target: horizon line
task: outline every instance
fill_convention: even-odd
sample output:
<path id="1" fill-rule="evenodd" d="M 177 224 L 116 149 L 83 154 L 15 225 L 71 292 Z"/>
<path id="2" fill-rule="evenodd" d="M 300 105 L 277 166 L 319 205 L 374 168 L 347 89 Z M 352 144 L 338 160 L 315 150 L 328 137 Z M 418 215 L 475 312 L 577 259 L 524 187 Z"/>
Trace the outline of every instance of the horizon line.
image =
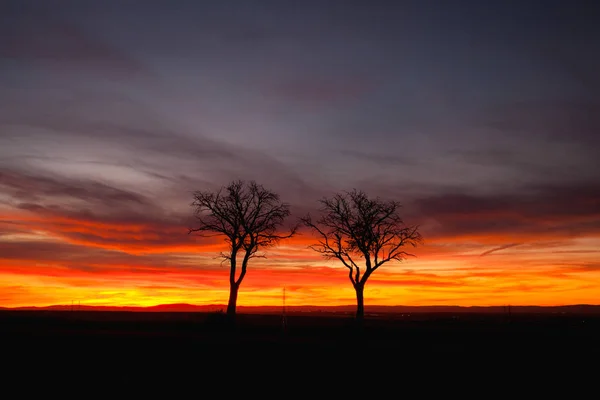
<path id="1" fill-rule="evenodd" d="M 578 303 L 570 303 L 572 304 L 552 305 L 518 304 L 490 305 L 465 305 L 445 304 L 435 305 L 431 304 L 427 305 L 383 305 L 379 304 L 365 305 L 365 309 L 377 307 L 378 308 L 505 308 L 509 307 L 550 308 L 579 307 L 600 307 L 600 304 Z M 79 304 L 56 304 L 41 306 L 18 306 L 12 307 L 4 306 L 0 306 L 0 309 L 13 310 L 28 308 L 33 308 L 40 309 L 56 307 L 64 307 L 76 309 L 81 307 L 92 308 L 137 308 L 146 309 L 162 307 L 186 307 L 203 308 L 216 307 L 226 308 L 227 304 L 216 303 L 210 304 L 174 303 L 161 303 L 161 304 L 142 306 L 144 305 L 101 305 Z M 341 308 L 356 308 L 356 304 L 330 305 L 317 305 L 310 304 L 306 305 L 287 305 L 286 308 L 322 308 L 326 309 Z M 263 308 L 276 308 L 280 309 L 281 305 L 237 305 L 238 309 L 247 308 L 245 309 L 254 308 L 258 309 Z"/>

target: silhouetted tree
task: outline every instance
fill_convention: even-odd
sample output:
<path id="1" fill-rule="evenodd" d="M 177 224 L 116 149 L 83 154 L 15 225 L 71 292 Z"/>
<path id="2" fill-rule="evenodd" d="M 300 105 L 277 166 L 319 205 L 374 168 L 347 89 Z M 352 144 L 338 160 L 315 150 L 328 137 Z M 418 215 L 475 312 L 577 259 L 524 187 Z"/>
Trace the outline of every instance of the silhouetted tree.
<path id="1" fill-rule="evenodd" d="M 289 205 L 280 201 L 279 195 L 267 189 L 253 181 L 247 182 L 237 180 L 215 192 L 207 191 L 198 191 L 194 193 L 193 205 L 198 226 L 189 229 L 189 233 L 196 232 L 205 237 L 223 236 L 228 245 L 228 251 L 220 254 L 224 262 L 229 261 L 230 267 L 229 281 L 230 285 L 230 292 L 227 310 L 228 317 L 235 317 L 238 292 L 240 286 L 246 274 L 249 260 L 256 257 L 265 257 L 258 254 L 259 249 L 275 245 L 280 239 L 292 237 L 296 231 L 296 227 L 292 227 L 288 233 L 283 235 L 278 234 L 278 230 L 290 214 Z M 235 277 L 238 270 L 238 258 L 242 258 L 239 276 Z"/>
<path id="2" fill-rule="evenodd" d="M 361 326 L 364 319 L 364 287 L 370 275 L 382 265 L 392 260 L 402 261 L 405 257 L 411 255 L 404 250 L 406 245 L 415 246 L 423 240 L 417 226 L 406 226 L 398 213 L 401 206 L 397 201 L 385 201 L 378 198 L 370 199 L 363 191 L 354 190 L 320 200 L 322 216 L 314 223 L 310 214 L 300 220 L 317 234 L 319 240 L 317 245 L 311 245 L 312 249 L 322 254 L 329 259 L 335 258 L 340 260 L 349 271 L 349 278 L 356 292 L 357 304 L 356 319 Z M 360 259 L 364 264 L 364 270 L 359 264 Z"/>

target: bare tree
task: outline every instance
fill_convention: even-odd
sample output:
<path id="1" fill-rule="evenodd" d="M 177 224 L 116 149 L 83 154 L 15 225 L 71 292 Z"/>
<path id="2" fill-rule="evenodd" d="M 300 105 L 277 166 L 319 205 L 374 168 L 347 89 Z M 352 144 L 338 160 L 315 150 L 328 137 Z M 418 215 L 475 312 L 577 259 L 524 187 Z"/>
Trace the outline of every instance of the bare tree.
<path id="1" fill-rule="evenodd" d="M 266 257 L 258 252 L 261 248 L 273 246 L 281 239 L 293 236 L 296 231 L 296 226 L 292 227 L 288 233 L 279 235 L 278 231 L 290 213 L 289 205 L 280 201 L 279 195 L 267 189 L 253 181 L 247 182 L 237 180 L 215 192 L 207 191 L 198 191 L 194 193 L 193 205 L 198 226 L 189 229 L 189 233 L 196 232 L 201 236 L 208 237 L 219 236 L 223 237 L 228 245 L 228 250 L 220 254 L 224 262 L 229 262 L 230 268 L 229 280 L 230 286 L 230 292 L 227 310 L 227 315 L 231 317 L 235 316 L 239 288 L 246 274 L 249 260 L 256 257 Z M 241 258 L 241 267 L 238 275 L 238 263 Z"/>
<path id="2" fill-rule="evenodd" d="M 370 199 L 363 191 L 354 190 L 320 200 L 322 216 L 314 223 L 310 215 L 301 218 L 302 223 L 313 230 L 319 238 L 318 244 L 311 246 L 312 249 L 322 254 L 329 259 L 337 258 L 348 270 L 350 280 L 356 292 L 357 304 L 356 318 L 360 325 L 364 319 L 364 287 L 370 275 L 382 265 L 392 260 L 402 261 L 405 257 L 411 255 L 404 250 L 407 245 L 415 246 L 423 241 L 417 226 L 406 226 L 398 213 L 401 206 L 398 202 L 382 200 L 378 198 Z M 358 264 L 364 264 L 364 268 Z"/>

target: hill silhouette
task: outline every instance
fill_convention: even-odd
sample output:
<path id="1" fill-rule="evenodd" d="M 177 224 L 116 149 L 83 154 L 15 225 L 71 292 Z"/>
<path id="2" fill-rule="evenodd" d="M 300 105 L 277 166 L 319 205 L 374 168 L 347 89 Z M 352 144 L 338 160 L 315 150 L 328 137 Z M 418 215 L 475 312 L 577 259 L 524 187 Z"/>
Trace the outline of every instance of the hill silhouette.
<path id="1" fill-rule="evenodd" d="M 540 313 L 558 314 L 565 313 L 573 314 L 600 315 L 600 305 L 592 305 L 582 304 L 580 305 L 548 306 L 458 306 L 451 305 L 443 306 L 382 306 L 374 305 L 365 307 L 366 313 L 371 315 L 384 314 L 423 313 Z M 101 306 L 79 305 L 55 305 L 39 307 L 32 306 L 26 307 L 0 307 L 0 310 L 24 311 L 28 310 L 69 311 L 87 311 L 154 312 L 217 312 L 226 310 L 226 305 L 219 304 L 205 305 L 196 305 L 184 303 L 164 304 L 144 307 L 140 306 Z M 356 309 L 356 305 L 324 306 L 305 305 L 307 306 L 286 306 L 286 313 L 315 313 L 338 314 L 353 314 Z M 282 306 L 238 306 L 239 313 L 256 314 L 282 314 Z"/>

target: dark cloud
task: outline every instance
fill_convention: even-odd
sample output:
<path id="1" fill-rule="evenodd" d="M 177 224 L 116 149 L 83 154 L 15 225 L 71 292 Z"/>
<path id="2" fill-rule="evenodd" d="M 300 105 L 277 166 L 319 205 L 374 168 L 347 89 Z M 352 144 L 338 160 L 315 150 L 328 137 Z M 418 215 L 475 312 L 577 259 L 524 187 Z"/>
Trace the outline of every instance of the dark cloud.
<path id="1" fill-rule="evenodd" d="M 66 197 L 85 201 L 91 204 L 97 204 L 111 208 L 123 204 L 130 204 L 134 206 L 145 207 L 151 206 L 150 200 L 137 193 L 114 187 L 104 183 L 90 180 L 78 180 L 61 177 L 37 176 L 4 169 L 0 169 L 0 185 L 4 191 L 20 201 L 27 202 L 43 201 L 49 198 L 60 197 Z"/>
<path id="2" fill-rule="evenodd" d="M 129 190 L 125 190 L 89 179 L 73 179 L 57 176 L 24 174 L 13 170 L 0 170 L 0 188 L 12 198 L 14 210 L 24 210 L 36 216 L 34 221 L 18 221 L 19 216 L 15 216 L 16 220 L 4 229 L 0 226 L 0 232 L 15 233 L 35 229 L 49 230 L 55 236 L 64 238 L 71 242 L 107 248 L 116 248 L 135 252 L 174 251 L 183 246 L 191 247 L 222 242 L 218 238 L 200 239 L 188 233 L 188 229 L 194 226 L 193 210 L 190 206 L 192 190 L 211 190 L 213 186 L 188 187 L 189 192 L 184 191 L 176 196 L 182 200 L 184 207 L 179 207 L 174 211 L 168 211 L 168 204 L 162 204 L 162 197 L 151 198 Z M 287 202 L 299 199 L 283 198 Z"/>
<path id="3" fill-rule="evenodd" d="M 87 89 L 76 86 L 71 86 L 62 90 L 49 89 L 44 97 L 33 96 L 35 90 L 30 88 L 3 93 L 10 94 L 10 101 L 0 112 L 0 123 L 8 127 L 20 126 L 34 128 L 44 131 L 44 137 L 60 137 L 62 142 L 79 138 L 100 139 L 104 142 L 119 144 L 120 140 L 136 145 L 143 143 L 153 144 L 158 140 L 163 140 L 158 145 L 164 144 L 170 134 L 176 134 L 177 126 L 150 107 L 132 96 L 105 89 Z M 33 131 L 25 134 L 25 139 L 34 140 L 41 133 Z M 22 136 L 9 130 L 6 137 L 18 138 Z"/>
<path id="4" fill-rule="evenodd" d="M 219 268 L 217 261 L 203 265 L 190 265 L 174 254 L 131 254 L 124 251 L 105 249 L 56 241 L 28 240 L 13 240 L 9 241 L 0 241 L 0 250 L 6 264 L 2 266 L 4 270 L 10 269 L 13 261 L 20 264 L 35 264 L 31 269 L 31 274 L 46 271 L 50 274 L 61 274 L 60 267 L 85 273 L 125 272 L 138 273 L 152 273 L 170 271 L 174 272 L 186 270 Z"/>
<path id="5" fill-rule="evenodd" d="M 524 135 L 567 143 L 580 143 L 586 145 L 598 145 L 600 136 L 600 103 L 596 99 L 597 93 L 593 99 L 553 100 L 528 101 L 526 100 L 509 102 L 504 104 L 498 104 L 490 107 L 484 113 L 482 122 L 487 126 L 509 135 Z"/>
<path id="6" fill-rule="evenodd" d="M 491 148 L 487 149 L 466 149 L 456 150 L 450 153 L 470 164 L 477 166 L 498 166 L 496 165 L 510 166 L 522 170 L 527 170 L 536 169 L 540 172 L 546 171 L 546 168 L 551 168 L 552 166 L 545 165 L 541 166 L 537 164 L 535 159 L 526 154 L 524 154 L 517 149 L 497 148 Z"/>
<path id="7" fill-rule="evenodd" d="M 600 187 L 593 182 L 587 185 L 531 187 L 515 193 L 480 195 L 461 193 L 440 194 L 416 200 L 413 204 L 421 220 L 429 225 L 426 237 L 452 239 L 453 236 L 459 238 L 492 235 L 497 235 L 511 241 L 515 237 L 536 235 L 540 237 L 549 236 L 564 236 L 571 237 L 600 232 Z"/>
<path id="8" fill-rule="evenodd" d="M 89 207 L 68 209 L 60 206 L 44 206 L 28 203 L 18 204 L 19 209 L 26 210 L 38 216 L 37 220 L 22 225 L 32 229 L 47 229 L 54 235 L 74 242 L 109 248 L 118 248 L 128 251 L 163 251 L 176 250 L 178 246 L 188 246 L 199 245 L 214 242 L 208 239 L 199 240 L 188 234 L 188 228 L 193 226 L 193 220 L 191 216 L 171 215 L 157 208 L 155 213 L 148 210 L 144 212 L 139 210 L 133 211 L 125 209 L 95 210 Z"/>
<path id="9" fill-rule="evenodd" d="M 297 172 L 278 159 L 276 154 L 238 144 L 223 142 L 198 133 L 187 131 L 139 101 L 126 96 L 99 91 L 82 91 L 56 99 L 37 100 L 27 106 L 25 99 L 0 112 L 0 122 L 7 128 L 18 126 L 39 129 L 24 135 L 22 129 L 8 129 L 0 142 L 4 142 L 14 150 L 10 157 L 0 158 L 0 162 L 10 167 L 19 160 L 21 169 L 28 164 L 51 162 L 70 164 L 106 167 L 116 166 L 133 170 L 162 181 L 161 186 L 168 186 L 169 193 L 177 195 L 180 206 L 187 205 L 191 191 L 206 188 L 214 189 L 233 179 L 254 179 L 281 193 L 284 198 L 303 198 L 313 192 L 312 183 L 308 182 Z M 67 195 L 68 189 L 81 197 L 87 189 L 77 184 L 68 188 L 64 186 L 56 189 Z M 126 190 L 113 187 L 111 196 L 125 195 Z M 86 149 L 82 154 L 85 158 L 67 156 L 81 148 Z M 30 177 L 40 173 L 39 167 L 31 167 L 32 172 L 22 172 Z M 112 176 L 105 174 L 107 180 L 112 180 Z M 100 188 L 95 187 L 96 195 Z M 25 152 L 24 156 L 15 154 Z M 48 152 L 49 145 L 53 150 Z"/>
<path id="10" fill-rule="evenodd" d="M 111 264 L 126 261 L 130 261 L 136 257 L 131 256 L 123 252 L 114 251 L 91 248 L 86 246 L 75 245 L 62 242 L 50 241 L 0 241 L 0 246 L 4 260 L 18 260 L 34 262 L 73 262 L 74 264 L 86 262 Z"/>
<path id="11" fill-rule="evenodd" d="M 1 170 L 0 175 L 0 186 L 5 194 L 11 196 L 16 210 L 25 210 L 37 216 L 36 220 L 28 222 L 16 220 L 14 226 L 9 226 L 7 230 L 39 229 L 44 228 L 49 229 L 54 234 L 78 242 L 102 246 L 145 248 L 164 247 L 171 245 L 191 245 L 195 240 L 187 234 L 187 228 L 193 223 L 192 214 L 176 214 L 163 208 L 158 199 L 151 199 L 143 195 L 96 181 L 83 179 L 72 179 L 57 176 L 25 174 L 10 170 Z"/>
<path id="12" fill-rule="evenodd" d="M 0 239 L 4 235 L 9 235 L 28 233 L 28 230 L 22 227 L 20 221 L 15 221 L 3 219 L 4 220 L 0 220 Z"/>
<path id="13" fill-rule="evenodd" d="M 480 254 L 480 257 L 486 256 L 493 253 L 503 250 L 515 247 L 520 245 L 523 243 L 512 243 L 505 245 L 494 248 L 486 251 Z"/>
<path id="14" fill-rule="evenodd" d="M 418 161 L 400 154 L 393 155 L 362 151 L 360 150 L 342 150 L 341 154 L 355 160 L 359 160 L 366 161 L 375 165 L 391 167 L 400 166 L 414 166 L 418 164 Z"/>
<path id="15" fill-rule="evenodd" d="M 372 91 L 376 89 L 376 84 L 370 80 L 360 77 L 339 77 L 327 79 L 315 77 L 311 78 L 297 79 L 275 85 L 271 92 L 285 99 L 309 104 L 314 107 L 318 107 L 323 103 L 341 103 L 356 100 Z"/>
<path id="16" fill-rule="evenodd" d="M 30 10 L 29 12 L 19 12 L 12 16 L 9 14 L 0 19 L 0 58 L 37 63 L 43 62 L 56 63 L 58 67 L 71 69 L 76 68 L 82 68 L 103 73 L 119 74 L 124 77 L 130 77 L 135 74 L 146 74 L 147 70 L 141 63 L 121 50 L 94 37 L 73 23 L 60 20 L 50 13 Z"/>
<path id="17" fill-rule="evenodd" d="M 565 265 L 566 273 L 588 272 L 593 271 L 600 271 L 600 262 L 596 261 L 592 261 L 588 262 L 572 262 Z"/>
<path id="18" fill-rule="evenodd" d="M 373 278 L 369 279 L 369 284 L 373 285 L 382 286 L 405 287 L 419 286 L 422 287 L 460 287 L 465 285 L 459 281 L 437 280 L 433 279 L 427 280 L 403 279 L 393 280 L 388 280 Z"/>

